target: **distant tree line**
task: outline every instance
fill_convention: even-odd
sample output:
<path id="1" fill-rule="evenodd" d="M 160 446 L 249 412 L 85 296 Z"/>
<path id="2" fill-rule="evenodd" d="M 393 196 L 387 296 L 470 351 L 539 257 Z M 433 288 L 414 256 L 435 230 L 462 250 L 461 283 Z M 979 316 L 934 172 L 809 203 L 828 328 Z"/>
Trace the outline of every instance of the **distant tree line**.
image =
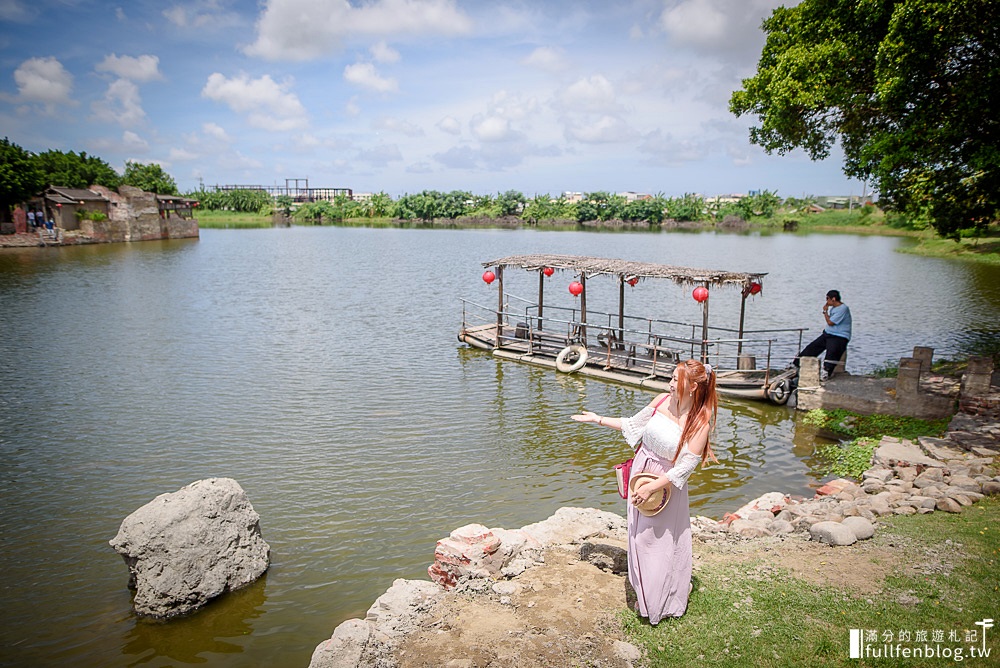
<path id="1" fill-rule="evenodd" d="M 418 220 L 426 222 L 436 219 L 450 219 L 479 216 L 493 218 L 516 216 L 529 223 L 570 220 L 578 222 L 607 221 L 644 222 L 657 225 L 667 219 L 685 222 L 723 220 L 728 216 L 736 216 L 744 220 L 772 217 L 783 202 L 773 191 L 762 191 L 733 202 L 721 202 L 693 194 L 686 194 L 681 197 L 666 197 L 660 194 L 630 201 L 624 196 L 601 191 L 585 193 L 579 201 L 570 201 L 564 194 L 554 198 L 548 194 L 537 195 L 530 199 L 517 190 L 491 195 L 474 195 L 466 191 L 453 191 L 446 193 L 426 190 L 419 193 L 400 197 L 389 210 L 389 215 L 400 220 Z"/>

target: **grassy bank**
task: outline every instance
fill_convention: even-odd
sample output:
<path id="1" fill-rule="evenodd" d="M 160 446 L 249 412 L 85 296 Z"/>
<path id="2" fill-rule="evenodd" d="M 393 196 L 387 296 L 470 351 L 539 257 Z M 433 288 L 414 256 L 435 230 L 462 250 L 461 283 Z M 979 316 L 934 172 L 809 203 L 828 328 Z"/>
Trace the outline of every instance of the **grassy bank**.
<path id="1" fill-rule="evenodd" d="M 197 210 L 197 219 L 200 228 L 213 229 L 241 229 L 264 228 L 272 227 L 272 221 L 271 216 L 252 213 L 244 213 L 228 211 L 206 210 Z"/>
<path id="2" fill-rule="evenodd" d="M 849 629 L 879 633 L 878 648 L 886 631 L 893 633 L 892 646 L 961 648 L 969 666 L 998 665 L 1000 631 L 987 632 L 987 646 L 994 652 L 990 659 L 970 658 L 969 647 L 981 648 L 983 630 L 974 622 L 997 616 L 1000 587 L 996 575 L 1000 549 L 1000 500 L 987 498 L 957 514 L 942 513 L 880 518 L 875 538 L 850 547 L 828 548 L 803 566 L 808 574 L 842 567 L 847 559 L 857 560 L 856 574 L 869 567 L 873 575 L 857 582 L 868 587 L 816 583 L 773 564 L 767 550 L 748 560 L 720 559 L 709 561 L 695 574 L 695 588 L 687 613 L 679 619 L 668 619 L 653 627 L 630 612 L 622 613 L 626 631 L 635 643 L 646 647 L 651 666 L 709 665 L 770 667 L 799 666 L 951 666 L 952 659 L 892 658 L 849 659 Z M 938 643 L 933 641 L 935 631 L 942 631 L 945 639 Z M 967 640 L 967 630 L 978 631 L 975 642 Z M 910 640 L 899 640 L 901 629 L 909 634 Z M 949 641 L 950 632 L 958 633 L 959 642 Z M 784 556 L 784 542 L 773 549 Z M 917 632 L 924 632 L 927 638 L 917 642 Z"/>

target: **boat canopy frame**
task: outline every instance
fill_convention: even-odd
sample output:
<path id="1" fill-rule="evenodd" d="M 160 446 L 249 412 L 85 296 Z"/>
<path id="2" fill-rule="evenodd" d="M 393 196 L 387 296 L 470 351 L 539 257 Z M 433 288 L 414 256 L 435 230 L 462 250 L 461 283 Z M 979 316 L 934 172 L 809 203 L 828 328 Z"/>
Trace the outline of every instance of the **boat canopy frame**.
<path id="1" fill-rule="evenodd" d="M 761 292 L 765 272 L 738 272 L 687 267 L 600 257 L 549 254 L 511 256 L 483 262 L 482 266 L 487 269 L 494 268 L 499 285 L 499 305 L 497 311 L 497 342 L 502 328 L 503 296 L 503 270 L 508 267 L 539 272 L 538 299 L 538 320 L 542 321 L 544 305 L 544 269 L 567 270 L 577 274 L 583 287 L 581 294 L 581 322 L 584 339 L 586 336 L 586 281 L 588 277 L 607 276 L 617 277 L 619 285 L 619 340 L 623 339 L 625 312 L 625 284 L 635 285 L 638 281 L 646 279 L 666 279 L 683 286 L 730 287 L 739 289 L 742 295 L 738 330 L 740 342 L 737 355 L 741 354 L 744 328 L 746 301 L 749 296 Z M 708 333 L 709 299 L 701 302 L 703 316 L 701 358 L 706 362 L 708 355 Z"/>

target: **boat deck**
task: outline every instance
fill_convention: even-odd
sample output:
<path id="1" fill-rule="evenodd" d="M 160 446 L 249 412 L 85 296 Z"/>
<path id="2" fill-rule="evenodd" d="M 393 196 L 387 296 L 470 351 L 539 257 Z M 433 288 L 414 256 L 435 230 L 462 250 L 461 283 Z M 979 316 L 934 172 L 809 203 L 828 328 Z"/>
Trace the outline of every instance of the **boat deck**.
<path id="1" fill-rule="evenodd" d="M 587 344 L 586 363 L 575 372 L 583 375 L 659 391 L 667 391 L 674 368 L 681 360 L 697 356 L 697 351 L 671 348 L 665 337 L 657 337 L 661 339 L 653 343 L 606 341 L 604 345 Z M 459 335 L 459 340 L 479 348 L 492 351 L 494 356 L 504 359 L 523 362 L 558 370 L 557 357 L 567 346 L 582 345 L 581 338 L 560 333 L 535 330 L 531 332 L 522 326 L 502 325 L 499 330 L 501 343 L 497 343 L 498 325 L 491 323 L 464 328 Z M 738 397 L 761 399 L 768 398 L 768 387 L 795 376 L 795 370 L 742 369 L 736 370 L 718 369 L 717 388 L 720 394 Z"/>

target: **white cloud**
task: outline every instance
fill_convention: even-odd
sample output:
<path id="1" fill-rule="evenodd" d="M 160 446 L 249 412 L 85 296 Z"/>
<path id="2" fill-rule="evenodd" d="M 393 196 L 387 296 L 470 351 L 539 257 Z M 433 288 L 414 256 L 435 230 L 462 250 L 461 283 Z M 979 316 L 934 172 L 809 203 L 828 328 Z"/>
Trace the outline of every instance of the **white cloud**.
<path id="1" fill-rule="evenodd" d="M 355 161 L 367 163 L 373 166 L 380 167 L 386 167 L 391 162 L 396 162 L 404 160 L 397 145 L 393 144 L 382 144 L 368 149 L 359 151 L 355 157 Z"/>
<path id="2" fill-rule="evenodd" d="M 216 123 L 211 122 L 207 122 L 202 125 L 202 132 L 207 136 L 218 141 L 229 142 L 230 138 L 224 129 Z"/>
<path id="3" fill-rule="evenodd" d="M 152 55 L 143 55 L 136 57 L 111 54 L 95 67 L 96 71 L 106 71 L 114 74 L 121 78 L 141 82 L 146 82 L 163 78 L 158 69 L 159 57 Z"/>
<path id="4" fill-rule="evenodd" d="M 580 113 L 613 113 L 620 110 L 620 106 L 617 101 L 614 89 L 610 81 L 602 75 L 598 74 L 587 78 L 582 78 L 557 93 L 557 102 L 559 107 L 566 111 Z"/>
<path id="5" fill-rule="evenodd" d="M 74 106 L 78 103 L 70 98 L 73 85 L 73 77 L 55 57 L 32 58 L 23 62 L 14 72 L 14 78 L 19 90 L 19 101 L 24 102 L 45 104 L 47 113 L 53 113 L 57 105 L 67 105 Z"/>
<path id="6" fill-rule="evenodd" d="M 451 116 L 446 116 L 439 121 L 436 125 L 437 128 L 449 134 L 458 135 L 461 133 L 461 125 L 458 120 Z"/>
<path id="7" fill-rule="evenodd" d="M 344 79 L 350 83 L 373 91 L 386 93 L 395 91 L 399 88 L 395 79 L 381 77 L 373 64 L 369 63 L 356 63 L 345 67 L 343 75 Z"/>
<path id="8" fill-rule="evenodd" d="M 680 3 L 667 2 L 659 20 L 660 26 L 672 40 L 678 44 L 688 46 L 705 53 L 716 53 L 720 55 L 740 53 L 753 57 L 763 43 L 764 37 L 759 29 L 761 21 L 775 8 L 783 4 L 794 6 L 798 1 L 786 2 L 779 0 L 743 0 L 735 4 L 729 0 L 684 0 Z"/>
<path id="9" fill-rule="evenodd" d="M 116 123 L 125 127 L 134 126 L 143 122 L 146 117 L 137 86 L 133 83 L 125 79 L 117 79 L 109 85 L 103 99 L 92 103 L 91 108 L 96 118 L 103 121 Z"/>
<path id="10" fill-rule="evenodd" d="M 565 53 L 562 49 L 547 47 L 538 47 L 528 56 L 521 61 L 524 65 L 538 68 L 548 72 L 557 73 L 566 70 L 569 66 L 569 62 L 566 57 Z"/>
<path id="11" fill-rule="evenodd" d="M 257 40 L 246 49 L 247 54 L 274 60 L 305 60 L 312 59 L 339 48 L 345 37 L 381 37 L 402 36 L 409 38 L 437 35 L 457 35 L 470 33 L 472 22 L 455 0 L 376 0 L 355 6 L 346 0 L 267 0 L 266 6 L 257 23 Z"/>
<path id="12" fill-rule="evenodd" d="M 628 141 L 636 137 L 636 132 L 620 118 L 608 115 L 603 115 L 588 123 L 571 123 L 567 125 L 566 132 L 567 138 L 586 143 L 612 143 Z"/>
<path id="13" fill-rule="evenodd" d="M 644 136 L 640 145 L 638 151 L 648 156 L 648 162 L 657 165 L 674 165 L 682 163 L 699 161 L 709 153 L 709 148 L 700 142 L 687 139 L 683 140 L 676 139 L 669 132 L 665 133 L 658 129 Z"/>
<path id="14" fill-rule="evenodd" d="M 235 112 L 246 114 L 248 122 L 251 126 L 274 131 L 282 131 L 304 127 L 307 121 L 305 109 L 295 94 L 287 91 L 288 84 L 279 84 L 272 80 L 268 74 L 256 79 L 251 79 L 245 74 L 229 79 L 217 72 L 210 75 L 202 92 L 202 96 L 227 105 Z"/>
<path id="15" fill-rule="evenodd" d="M 359 116 L 361 113 L 361 109 L 357 101 L 357 96 L 350 98 L 345 105 L 345 112 L 348 116 L 355 117 Z"/>
<path id="16" fill-rule="evenodd" d="M 488 105 L 489 113 L 512 121 L 525 120 L 538 112 L 539 106 L 537 99 L 533 97 L 524 98 L 509 94 L 506 90 L 501 90 L 492 97 Z"/>
<path id="17" fill-rule="evenodd" d="M 511 128 L 508 120 L 498 116 L 489 116 L 477 115 L 470 123 L 470 128 L 474 136 L 481 141 L 486 142 L 496 142 L 503 141 L 511 137 Z"/>
<path id="18" fill-rule="evenodd" d="M 383 63 L 395 63 L 399 61 L 401 56 L 398 51 L 388 46 L 384 40 L 373 45 L 370 50 L 375 61 Z"/>
<path id="19" fill-rule="evenodd" d="M 162 15 L 175 26 L 182 28 L 217 28 L 239 24 L 241 20 L 236 13 L 225 9 L 219 0 L 196 0 L 185 5 L 177 4 L 163 10 Z"/>
<path id="20" fill-rule="evenodd" d="M 385 131 L 399 133 L 410 137 L 423 136 L 424 132 L 422 128 L 410 122 L 390 117 L 383 117 L 372 122 L 372 128 L 379 131 Z"/>
<path id="21" fill-rule="evenodd" d="M 200 157 L 197 153 L 192 152 L 182 148 L 175 148 L 170 149 L 168 159 L 173 162 L 181 162 L 194 160 Z"/>
<path id="22" fill-rule="evenodd" d="M 127 130 L 123 132 L 122 141 L 123 147 L 127 150 L 141 152 L 148 151 L 149 145 L 147 141 L 134 132 Z"/>
<path id="23" fill-rule="evenodd" d="M 34 19 L 34 14 L 25 3 L 18 0 L 0 0 L 0 21 L 19 23 L 27 23 Z"/>

